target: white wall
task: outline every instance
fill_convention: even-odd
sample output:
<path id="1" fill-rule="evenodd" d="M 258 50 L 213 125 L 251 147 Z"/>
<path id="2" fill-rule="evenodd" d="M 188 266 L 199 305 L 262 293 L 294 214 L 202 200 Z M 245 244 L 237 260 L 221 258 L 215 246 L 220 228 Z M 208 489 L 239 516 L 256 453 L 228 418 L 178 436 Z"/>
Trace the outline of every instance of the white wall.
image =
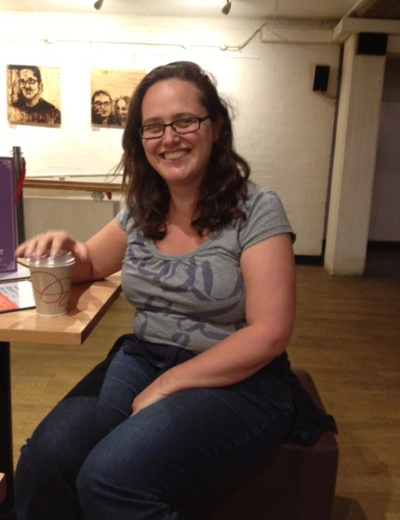
<path id="1" fill-rule="evenodd" d="M 259 32 L 242 51 L 222 50 L 218 47 L 242 45 L 261 25 L 261 20 L 219 18 L 113 17 L 99 14 L 89 15 L 2 13 L 0 19 L 2 30 L 0 44 L 0 155 L 9 155 L 13 146 L 20 146 L 27 162 L 28 175 L 101 175 L 111 171 L 120 159 L 122 130 L 118 129 L 92 129 L 90 123 L 90 69 L 94 68 L 150 70 L 155 66 L 174 60 L 185 59 L 196 61 L 216 76 L 220 91 L 231 100 L 236 114 L 234 125 L 237 150 L 247 158 L 253 168 L 253 180 L 278 190 L 298 238 L 295 247 L 296 255 L 321 255 L 335 109 L 335 101 L 311 91 L 314 64 L 331 65 L 329 94 L 334 97 L 339 63 L 339 46 L 326 44 L 308 45 L 261 43 Z M 62 128 L 48 128 L 7 124 L 6 99 L 6 65 L 19 63 L 61 67 Z"/>
<path id="2" fill-rule="evenodd" d="M 120 208 L 120 204 L 119 200 L 98 200 L 70 197 L 39 197 L 29 196 L 24 198 L 25 234 L 26 238 L 34 236 L 48 229 L 65 229 L 78 240 L 86 241 L 116 216 Z"/>

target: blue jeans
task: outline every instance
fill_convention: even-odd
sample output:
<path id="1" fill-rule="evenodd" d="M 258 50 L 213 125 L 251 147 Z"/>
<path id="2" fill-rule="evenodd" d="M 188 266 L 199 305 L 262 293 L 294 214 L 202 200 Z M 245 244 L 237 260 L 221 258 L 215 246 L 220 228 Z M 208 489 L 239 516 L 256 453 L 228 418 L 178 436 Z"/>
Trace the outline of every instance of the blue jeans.
<path id="1" fill-rule="evenodd" d="M 163 369 L 169 346 L 160 346 L 161 353 L 158 357 L 126 354 L 121 349 L 112 360 L 98 396 L 77 396 L 63 399 L 42 422 L 22 449 L 16 472 L 16 499 L 18 520 L 184 520 L 182 515 L 171 505 L 216 479 L 229 474 L 276 447 L 287 435 L 293 421 L 293 406 L 289 386 L 267 366 L 243 382 L 220 388 L 189 389 L 170 396 L 131 416 L 132 399 L 157 377 Z"/>

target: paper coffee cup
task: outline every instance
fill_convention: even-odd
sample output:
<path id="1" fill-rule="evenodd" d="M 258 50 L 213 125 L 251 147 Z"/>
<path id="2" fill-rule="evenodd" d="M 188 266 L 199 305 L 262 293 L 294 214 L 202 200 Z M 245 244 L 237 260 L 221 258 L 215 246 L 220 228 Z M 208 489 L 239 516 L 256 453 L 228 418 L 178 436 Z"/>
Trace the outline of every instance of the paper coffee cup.
<path id="1" fill-rule="evenodd" d="M 48 317 L 54 317 L 66 314 L 68 305 L 71 282 L 71 269 L 76 260 L 70 252 L 62 251 L 54 257 L 50 257 L 50 251 L 47 251 L 39 258 L 32 256 L 26 259 L 29 268 L 36 309 L 37 314 Z"/>

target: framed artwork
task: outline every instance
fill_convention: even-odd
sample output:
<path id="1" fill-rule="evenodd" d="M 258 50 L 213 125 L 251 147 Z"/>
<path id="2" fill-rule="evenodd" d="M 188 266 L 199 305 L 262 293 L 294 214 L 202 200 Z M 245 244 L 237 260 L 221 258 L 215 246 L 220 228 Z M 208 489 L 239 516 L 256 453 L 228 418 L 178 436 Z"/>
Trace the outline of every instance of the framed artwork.
<path id="1" fill-rule="evenodd" d="M 129 103 L 133 92 L 138 84 L 145 75 L 147 71 L 137 70 L 114 70 L 92 69 L 91 74 L 91 122 L 93 126 L 124 127 L 127 119 Z"/>
<path id="2" fill-rule="evenodd" d="M 60 99 L 60 69 L 55 67 L 41 67 L 34 65 L 7 65 L 7 104 L 8 122 L 12 124 L 39 125 L 56 127 L 61 125 Z"/>

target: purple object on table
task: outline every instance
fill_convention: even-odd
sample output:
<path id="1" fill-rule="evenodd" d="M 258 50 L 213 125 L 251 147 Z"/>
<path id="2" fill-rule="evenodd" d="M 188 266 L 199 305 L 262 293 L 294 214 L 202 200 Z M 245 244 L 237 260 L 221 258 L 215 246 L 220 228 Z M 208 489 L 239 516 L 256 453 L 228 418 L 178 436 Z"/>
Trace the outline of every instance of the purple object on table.
<path id="1" fill-rule="evenodd" d="M 4 157 L 0 157 L 0 273 L 5 273 L 17 271 L 17 262 L 14 256 L 14 252 L 16 248 L 16 213 L 14 199 L 14 181 L 13 158 Z"/>

